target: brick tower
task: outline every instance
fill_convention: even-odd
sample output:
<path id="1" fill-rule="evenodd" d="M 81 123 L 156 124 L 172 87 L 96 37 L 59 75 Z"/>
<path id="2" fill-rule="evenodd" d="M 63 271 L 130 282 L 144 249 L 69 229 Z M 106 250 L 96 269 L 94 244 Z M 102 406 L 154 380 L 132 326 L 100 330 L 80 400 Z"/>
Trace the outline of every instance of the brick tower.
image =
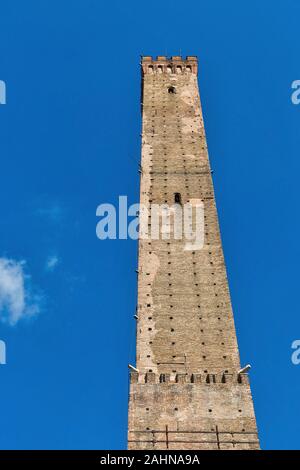
<path id="1" fill-rule="evenodd" d="M 204 245 L 202 249 L 186 250 L 186 239 L 139 239 L 139 248 L 136 367 L 139 372 L 130 372 L 128 449 L 259 449 L 255 417 L 247 373 L 240 373 L 240 362 L 217 215 L 197 81 L 197 58 L 191 55 L 186 58 L 159 56 L 155 59 L 144 55 L 142 62 L 142 149 L 140 201 L 148 208 L 153 204 L 196 204 L 202 201 L 204 205 Z M 148 221 L 151 227 L 151 216 Z"/>

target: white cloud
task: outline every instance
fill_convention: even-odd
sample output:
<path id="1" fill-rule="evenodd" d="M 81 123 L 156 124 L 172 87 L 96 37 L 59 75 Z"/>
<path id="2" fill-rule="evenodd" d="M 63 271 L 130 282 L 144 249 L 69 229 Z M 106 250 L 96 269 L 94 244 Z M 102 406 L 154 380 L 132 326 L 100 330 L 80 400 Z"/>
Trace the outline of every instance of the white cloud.
<path id="1" fill-rule="evenodd" d="M 0 260 L 0 321 L 13 326 L 21 319 L 31 317 L 39 313 L 40 309 L 41 296 L 32 293 L 31 286 L 31 277 L 24 271 L 26 263 L 25 261 L 15 261 L 15 260 L 2 257 Z"/>
<path id="2" fill-rule="evenodd" d="M 46 262 L 46 270 L 49 271 L 53 271 L 59 262 L 59 259 L 57 255 L 52 255 L 54 256 L 49 256 Z"/>

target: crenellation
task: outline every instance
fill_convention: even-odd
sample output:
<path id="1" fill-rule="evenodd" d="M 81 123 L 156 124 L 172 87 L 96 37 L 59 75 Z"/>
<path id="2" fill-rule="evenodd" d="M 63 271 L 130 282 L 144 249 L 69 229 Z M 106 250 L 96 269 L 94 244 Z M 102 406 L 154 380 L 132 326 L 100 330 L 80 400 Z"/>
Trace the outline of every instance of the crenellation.
<path id="1" fill-rule="evenodd" d="M 143 56 L 141 61 L 142 71 L 143 75 L 148 74 L 169 74 L 167 75 L 191 73 L 197 74 L 198 66 L 197 56 L 188 56 L 184 58 L 180 56 L 174 56 L 170 57 L 164 56 L 157 56 L 155 59 L 151 56 Z"/>
<path id="2" fill-rule="evenodd" d="M 161 383 L 170 384 L 182 383 L 199 384 L 229 384 L 234 383 L 244 385 L 249 385 L 249 378 L 247 373 L 225 373 L 224 371 L 219 373 L 203 373 L 205 374 L 195 373 L 189 374 L 185 373 L 169 374 L 168 373 L 158 374 L 151 372 L 147 372 L 144 374 L 137 372 L 130 372 L 130 383 L 147 384 L 157 384 Z"/>

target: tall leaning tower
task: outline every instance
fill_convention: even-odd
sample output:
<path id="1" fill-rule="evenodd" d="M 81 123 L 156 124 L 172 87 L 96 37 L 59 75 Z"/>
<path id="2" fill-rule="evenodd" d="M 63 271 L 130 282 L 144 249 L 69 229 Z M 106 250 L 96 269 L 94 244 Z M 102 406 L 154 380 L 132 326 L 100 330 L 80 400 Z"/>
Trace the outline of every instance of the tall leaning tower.
<path id="1" fill-rule="evenodd" d="M 130 373 L 128 449 L 260 449 L 252 400 L 247 374 L 239 372 L 241 368 L 219 228 L 197 81 L 197 58 L 193 56 L 168 58 L 161 55 L 155 58 L 144 56 L 142 62 L 142 147 L 140 202 L 148 208 L 153 204 L 204 204 L 204 246 L 200 249 L 186 249 L 186 239 L 139 239 L 136 371 Z M 147 221 L 151 228 L 151 216 Z"/>

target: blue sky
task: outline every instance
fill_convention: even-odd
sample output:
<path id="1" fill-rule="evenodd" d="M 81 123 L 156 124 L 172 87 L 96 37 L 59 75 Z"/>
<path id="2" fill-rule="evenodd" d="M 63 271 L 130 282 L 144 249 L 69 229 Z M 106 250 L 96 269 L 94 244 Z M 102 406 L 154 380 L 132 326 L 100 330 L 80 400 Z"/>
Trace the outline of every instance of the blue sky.
<path id="1" fill-rule="evenodd" d="M 128 378 L 127 363 L 134 361 L 134 314 L 136 302 L 136 242 L 121 240 L 100 241 L 95 237 L 96 207 L 103 202 L 117 203 L 119 195 L 127 195 L 130 203 L 138 202 L 139 184 L 138 167 L 140 148 L 140 55 L 198 55 L 200 88 L 210 156 L 242 362 L 252 364 L 251 381 L 262 448 L 299 448 L 299 415 L 300 367 L 291 363 L 291 342 L 300 338 L 299 291 L 300 230 L 299 215 L 299 131 L 300 107 L 291 103 L 291 82 L 299 78 L 299 23 L 300 6 L 298 0 L 241 2 L 237 0 L 140 1 L 50 0 L 11 1 L 0 3 L 0 77 L 7 85 L 7 104 L 0 107 L 1 203 L 0 232 L 0 281 L 6 280 L 10 291 L 0 292 L 0 338 L 7 344 L 7 364 L 0 367 L 1 428 L 0 447 L 4 449 L 123 449 L 126 444 Z"/>

